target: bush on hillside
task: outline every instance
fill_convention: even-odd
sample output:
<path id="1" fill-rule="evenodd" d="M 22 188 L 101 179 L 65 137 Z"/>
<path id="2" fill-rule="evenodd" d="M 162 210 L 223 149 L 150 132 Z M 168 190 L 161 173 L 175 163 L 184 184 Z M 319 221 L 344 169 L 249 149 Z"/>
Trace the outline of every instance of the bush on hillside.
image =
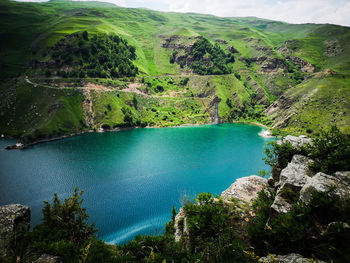
<path id="1" fill-rule="evenodd" d="M 328 131 L 321 131 L 320 135 L 312 139 L 312 144 L 297 149 L 292 146 L 290 142 L 286 142 L 280 145 L 277 141 L 271 141 L 265 149 L 265 153 L 266 157 L 264 157 L 265 163 L 272 167 L 283 168 L 287 166 L 287 165 L 295 154 L 299 154 L 307 156 L 314 160 L 314 163 L 310 167 L 315 173 L 320 171 L 326 173 L 331 174 L 337 171 L 346 171 L 350 170 L 350 136 L 341 132 L 336 126 L 332 126 Z"/>
<path id="2" fill-rule="evenodd" d="M 210 75 L 212 74 L 217 75 L 228 74 L 232 73 L 232 68 L 227 64 L 235 62 L 234 56 L 230 53 L 226 54 L 222 48 L 217 44 L 213 45 L 208 39 L 202 37 L 195 42 L 191 51 L 186 53 L 186 57 L 191 57 L 190 61 L 187 65 L 194 71 L 192 72 L 202 75 Z M 176 61 L 176 57 L 178 53 L 175 50 L 170 57 L 170 63 L 174 63 Z M 181 61 L 180 65 L 182 69 L 185 64 L 185 61 Z"/>
<path id="3" fill-rule="evenodd" d="M 309 156 L 315 161 L 312 168 L 315 172 L 319 172 L 319 171 L 330 174 L 339 171 L 350 171 L 350 136 L 341 132 L 336 126 L 332 126 L 329 131 L 321 131 L 320 135 L 313 139 L 313 146 L 311 146 L 309 150 L 310 152 Z"/>
<path id="4" fill-rule="evenodd" d="M 66 36 L 54 45 L 48 52 L 52 61 L 54 61 L 57 69 L 57 75 L 64 77 L 74 77 L 74 78 L 87 76 L 92 77 L 108 78 L 131 77 L 136 76 L 138 69 L 131 61 L 136 59 L 135 47 L 129 45 L 127 41 L 114 34 L 103 34 L 101 33 L 90 36 L 85 30 L 83 33 L 76 33 Z M 67 66 L 73 69 L 72 70 L 66 71 Z"/>

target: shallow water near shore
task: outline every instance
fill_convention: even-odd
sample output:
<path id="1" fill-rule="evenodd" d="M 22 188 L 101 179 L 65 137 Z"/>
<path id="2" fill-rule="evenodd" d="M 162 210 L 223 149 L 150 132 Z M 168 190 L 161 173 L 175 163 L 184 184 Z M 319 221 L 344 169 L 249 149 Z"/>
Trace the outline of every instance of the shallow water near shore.
<path id="1" fill-rule="evenodd" d="M 107 242 L 121 244 L 134 238 L 135 234 L 158 234 L 164 231 L 164 224 L 170 220 L 172 205 L 178 209 L 184 196 L 193 197 L 202 192 L 209 192 L 219 194 L 233 183 L 237 178 L 254 174 L 261 170 L 268 170 L 262 159 L 265 145 L 272 138 L 265 138 L 258 135 L 263 129 L 259 126 L 240 124 L 222 124 L 187 127 L 152 129 L 135 129 L 118 132 L 100 133 L 91 133 L 67 139 L 36 145 L 24 150 L 0 151 L 0 205 L 11 203 L 19 203 L 31 206 L 32 216 L 32 226 L 40 222 L 43 200 L 52 200 L 53 193 L 57 192 L 61 199 L 69 197 L 77 185 L 84 193 L 84 206 L 99 230 L 98 236 Z M 0 139 L 1 149 L 16 141 Z"/>

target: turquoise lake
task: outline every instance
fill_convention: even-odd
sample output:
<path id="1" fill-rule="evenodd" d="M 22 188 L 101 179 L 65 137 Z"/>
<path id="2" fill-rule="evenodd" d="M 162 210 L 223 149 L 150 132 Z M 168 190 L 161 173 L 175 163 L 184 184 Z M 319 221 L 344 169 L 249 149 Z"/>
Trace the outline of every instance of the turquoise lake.
<path id="1" fill-rule="evenodd" d="M 69 197 L 77 185 L 84 193 L 83 205 L 99 230 L 98 236 L 108 242 L 121 244 L 131 239 L 137 234 L 157 234 L 164 231 L 164 224 L 170 220 L 172 205 L 178 209 L 184 196 L 194 197 L 201 192 L 209 192 L 219 194 L 233 183 L 237 178 L 254 174 L 261 170 L 269 170 L 262 159 L 266 143 L 271 140 L 257 135 L 263 129 L 257 126 L 240 124 L 220 124 L 189 127 L 149 129 L 134 129 L 120 132 L 98 133 L 91 133 L 67 139 L 37 145 L 24 150 L 2 150 L 6 146 L 16 141 L 10 140 L 0 140 L 0 205 L 11 203 L 21 203 L 31 207 L 32 215 L 32 226 L 40 222 L 43 200 L 52 200 L 53 193 L 57 193 L 61 199 Z"/>

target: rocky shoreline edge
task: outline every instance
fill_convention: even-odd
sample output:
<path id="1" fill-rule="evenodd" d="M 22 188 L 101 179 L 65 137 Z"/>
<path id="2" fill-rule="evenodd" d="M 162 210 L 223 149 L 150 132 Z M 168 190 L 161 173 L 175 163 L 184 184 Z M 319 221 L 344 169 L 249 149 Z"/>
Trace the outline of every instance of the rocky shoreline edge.
<path id="1" fill-rule="evenodd" d="M 84 131 L 77 133 L 73 133 L 65 135 L 40 140 L 25 144 L 21 142 L 11 145 L 6 146 L 4 149 L 7 150 L 22 150 L 35 145 L 43 143 L 61 140 L 81 135 L 88 133 L 92 133 L 113 132 L 117 132 L 134 129 L 143 128 L 172 128 L 189 127 L 193 127 L 205 125 L 218 125 L 213 123 L 205 123 L 203 124 L 185 124 L 174 126 L 159 127 L 157 126 L 149 126 L 143 127 L 139 126 L 131 127 L 120 127 L 113 129 L 106 129 L 100 128 L 97 130 L 92 130 Z M 259 136 L 269 138 L 273 137 L 268 127 L 262 124 L 254 122 L 227 122 L 218 124 L 225 124 L 230 123 L 241 124 L 252 125 L 262 127 L 267 130 L 262 130 L 259 134 Z M 5 136 L 1 136 L 1 138 L 5 138 Z"/>
<path id="2" fill-rule="evenodd" d="M 314 161 L 309 158 L 299 154 L 295 154 L 292 159 L 284 169 L 280 170 L 273 170 L 272 176 L 267 179 L 260 176 L 254 175 L 239 178 L 228 188 L 221 193 L 220 199 L 228 205 L 233 204 L 240 207 L 245 207 L 241 210 L 240 221 L 248 223 L 254 216 L 252 206 L 260 191 L 264 190 L 268 194 L 275 192 L 274 200 L 270 208 L 270 216 L 266 223 L 267 226 L 270 219 L 280 214 L 286 214 L 291 210 L 293 202 L 284 196 L 284 192 L 289 191 L 293 191 L 296 195 L 297 199 L 305 204 L 309 203 L 313 193 L 326 193 L 331 189 L 336 187 L 334 194 L 340 200 L 345 200 L 350 198 L 350 171 L 339 171 L 329 175 L 319 172 L 314 175 L 308 165 Z M 314 258 L 310 259 L 296 253 L 290 253 L 285 255 L 279 255 L 271 254 L 259 259 L 259 262 L 270 263 L 306 263 L 310 262 L 321 263 L 325 262 Z M 179 213 L 176 215 L 174 225 L 176 242 L 187 242 L 189 236 L 189 232 L 185 209 L 180 207 Z M 278 142 L 282 144 L 287 142 L 297 149 L 313 142 L 310 139 L 302 135 L 298 137 L 289 135 Z M 324 226 L 324 231 L 321 235 L 326 235 L 332 232 L 335 226 L 346 231 L 350 231 L 350 227 L 347 223 L 336 221 Z M 219 201 L 216 197 L 215 202 Z"/>

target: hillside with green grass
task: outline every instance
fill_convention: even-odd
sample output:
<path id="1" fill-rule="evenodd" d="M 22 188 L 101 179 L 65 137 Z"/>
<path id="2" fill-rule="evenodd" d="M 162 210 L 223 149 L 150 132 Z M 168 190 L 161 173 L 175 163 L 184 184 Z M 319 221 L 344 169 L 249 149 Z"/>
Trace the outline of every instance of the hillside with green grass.
<path id="1" fill-rule="evenodd" d="M 96 2 L 75 2 L 58 0 L 42 3 L 23 3 L 4 0 L 0 2 L 0 86 L 2 94 L 0 108 L 0 133 L 9 136 L 21 137 L 23 141 L 28 142 L 92 130 L 139 126 L 169 126 L 210 123 L 214 120 L 215 106 L 217 102 L 221 122 L 241 121 L 258 122 L 274 127 L 276 132 L 305 133 L 317 134 L 320 129 L 335 123 L 342 131 L 350 133 L 350 87 L 349 83 L 350 63 L 350 28 L 341 26 L 308 24 L 295 25 L 256 18 L 226 18 L 190 13 L 166 13 L 143 9 L 122 8 L 111 4 Z"/>

